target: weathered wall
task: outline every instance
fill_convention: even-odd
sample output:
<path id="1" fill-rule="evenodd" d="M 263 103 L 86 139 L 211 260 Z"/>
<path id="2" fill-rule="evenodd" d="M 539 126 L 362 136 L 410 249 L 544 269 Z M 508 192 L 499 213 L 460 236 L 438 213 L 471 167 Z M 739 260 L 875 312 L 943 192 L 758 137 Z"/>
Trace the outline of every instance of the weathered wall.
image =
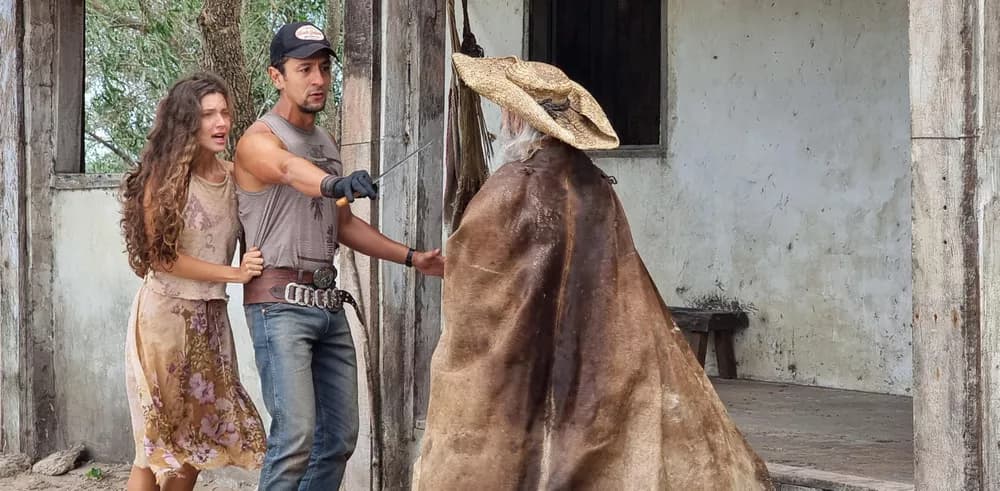
<path id="1" fill-rule="evenodd" d="M 114 189 L 64 190 L 54 193 L 53 214 L 54 280 L 52 306 L 54 311 L 55 341 L 56 412 L 61 436 L 67 442 L 83 441 L 101 458 L 130 462 L 133 455 L 132 441 L 125 390 L 124 347 L 129 310 L 141 282 L 129 269 L 118 225 L 119 208 Z M 254 365 L 252 344 L 242 309 L 242 289 L 231 285 L 229 310 L 242 378 L 267 424 L 269 420 L 261 402 L 259 379 Z"/>
<path id="2" fill-rule="evenodd" d="M 668 304 L 679 305 L 715 294 L 753 304 L 758 310 L 748 331 L 735 341 L 741 377 L 902 394 L 912 387 L 910 263 L 910 211 L 907 2 L 900 0 L 724 1 L 670 0 L 668 13 L 669 95 L 665 110 L 670 123 L 667 159 L 602 159 L 597 163 L 620 181 L 617 189 L 628 212 L 637 245 Z M 473 27 L 489 55 L 521 54 L 523 1 L 495 0 L 469 6 Z M 495 108 L 486 115 L 496 122 Z"/>
<path id="3" fill-rule="evenodd" d="M 53 311 L 56 336 L 54 361 L 57 380 L 56 414 L 64 441 L 82 441 L 100 456 L 131 461 L 132 443 L 124 384 L 124 345 L 128 311 L 140 281 L 129 270 L 117 226 L 117 207 L 113 190 L 60 191 L 54 195 L 53 221 Z"/>
<path id="4" fill-rule="evenodd" d="M 635 232 L 641 244 L 660 243 L 664 254 L 651 269 L 674 302 L 716 292 L 753 303 L 760 309 L 747 333 L 738 340 L 740 369 L 748 377 L 893 393 L 908 393 L 912 385 L 910 219 L 907 3 L 900 0 L 701 2 L 686 0 L 671 2 L 670 30 L 672 130 L 664 196 L 635 206 L 634 223 L 662 217 L 663 226 L 648 225 Z"/>

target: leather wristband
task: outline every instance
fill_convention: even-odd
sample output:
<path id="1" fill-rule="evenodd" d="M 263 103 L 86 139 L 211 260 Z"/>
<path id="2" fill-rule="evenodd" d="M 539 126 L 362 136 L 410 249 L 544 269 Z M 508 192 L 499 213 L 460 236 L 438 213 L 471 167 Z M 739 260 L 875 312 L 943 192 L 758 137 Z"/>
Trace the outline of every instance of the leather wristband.
<path id="1" fill-rule="evenodd" d="M 405 262 L 405 266 L 409 267 L 413 267 L 412 259 L 415 251 L 415 249 L 409 247 Z"/>

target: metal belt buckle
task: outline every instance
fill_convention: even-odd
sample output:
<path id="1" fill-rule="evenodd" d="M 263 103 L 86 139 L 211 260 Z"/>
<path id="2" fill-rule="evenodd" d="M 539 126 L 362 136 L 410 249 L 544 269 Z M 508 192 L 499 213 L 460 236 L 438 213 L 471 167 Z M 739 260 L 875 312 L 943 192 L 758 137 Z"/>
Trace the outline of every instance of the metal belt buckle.
<path id="1" fill-rule="evenodd" d="M 333 312 L 337 312 L 343 308 L 343 301 L 342 294 L 344 293 L 332 288 L 326 289 L 318 289 L 311 286 L 292 282 L 285 285 L 284 300 L 288 303 L 303 306 L 316 307 Z"/>
<path id="2" fill-rule="evenodd" d="M 314 303 L 316 307 L 323 309 L 327 309 L 329 302 L 329 290 L 321 289 L 314 292 L 316 293 Z"/>
<path id="3" fill-rule="evenodd" d="M 330 266 L 324 266 L 313 271 L 313 285 L 318 289 L 329 289 L 333 287 L 338 273 L 334 267 Z"/>
<path id="4" fill-rule="evenodd" d="M 289 303 L 299 305 L 310 305 L 313 296 L 311 287 L 295 283 L 289 283 L 285 285 L 284 300 Z"/>

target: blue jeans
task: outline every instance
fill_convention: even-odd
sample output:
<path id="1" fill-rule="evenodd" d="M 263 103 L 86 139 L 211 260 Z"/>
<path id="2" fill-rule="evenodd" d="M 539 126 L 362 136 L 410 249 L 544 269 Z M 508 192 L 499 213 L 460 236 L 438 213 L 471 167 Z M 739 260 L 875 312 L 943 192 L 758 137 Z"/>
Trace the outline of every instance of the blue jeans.
<path id="1" fill-rule="evenodd" d="M 331 491 L 339 489 L 348 460 L 355 448 L 359 429 L 356 353 L 347 319 L 343 311 L 331 312 L 317 308 L 278 303 L 248 305 L 244 308 L 253 339 L 256 365 L 260 375 L 264 403 L 272 418 L 259 485 L 260 491 L 313 490 Z"/>

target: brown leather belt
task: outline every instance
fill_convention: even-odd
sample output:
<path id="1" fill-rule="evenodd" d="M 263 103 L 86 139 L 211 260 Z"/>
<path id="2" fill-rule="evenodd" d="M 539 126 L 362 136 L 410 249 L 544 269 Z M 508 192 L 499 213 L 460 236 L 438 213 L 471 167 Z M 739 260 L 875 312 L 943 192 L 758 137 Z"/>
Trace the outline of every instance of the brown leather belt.
<path id="1" fill-rule="evenodd" d="M 262 270 L 262 274 L 244 285 L 244 305 L 263 303 L 287 303 L 285 299 L 285 288 L 290 283 L 296 283 L 304 285 L 311 285 L 313 281 L 313 273 L 309 271 L 286 268 L 270 268 Z"/>
<path id="2" fill-rule="evenodd" d="M 244 305 L 264 303 L 283 303 L 318 308 L 334 312 L 340 312 L 345 304 L 352 306 L 359 321 L 365 326 L 364 315 L 354 298 L 349 292 L 332 287 L 324 289 L 318 289 L 312 286 L 314 278 L 312 272 L 301 270 L 278 268 L 270 268 L 263 271 L 261 275 L 244 285 Z"/>

